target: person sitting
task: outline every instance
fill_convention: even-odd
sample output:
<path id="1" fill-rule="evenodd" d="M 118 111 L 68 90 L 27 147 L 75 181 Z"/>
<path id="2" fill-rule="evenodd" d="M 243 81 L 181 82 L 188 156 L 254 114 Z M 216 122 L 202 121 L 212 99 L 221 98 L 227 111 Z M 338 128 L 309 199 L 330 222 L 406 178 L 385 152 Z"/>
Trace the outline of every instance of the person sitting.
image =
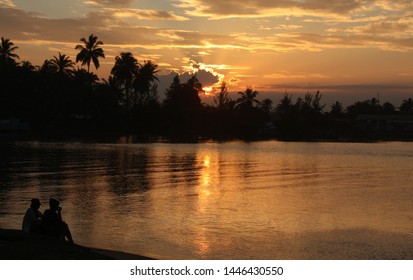
<path id="1" fill-rule="evenodd" d="M 34 197 L 31 201 L 30 207 L 27 210 L 24 216 L 22 226 L 22 231 L 25 233 L 41 233 L 42 229 L 41 222 L 42 214 L 39 210 L 41 204 L 39 199 Z"/>
<path id="2" fill-rule="evenodd" d="M 46 210 L 43 215 L 42 222 L 44 229 L 44 234 L 51 236 L 56 237 L 63 240 L 67 239 L 69 242 L 74 243 L 68 226 L 62 219 L 61 212 L 62 208 L 59 205 L 59 201 L 53 198 L 50 198 L 49 203 L 50 208 Z"/>

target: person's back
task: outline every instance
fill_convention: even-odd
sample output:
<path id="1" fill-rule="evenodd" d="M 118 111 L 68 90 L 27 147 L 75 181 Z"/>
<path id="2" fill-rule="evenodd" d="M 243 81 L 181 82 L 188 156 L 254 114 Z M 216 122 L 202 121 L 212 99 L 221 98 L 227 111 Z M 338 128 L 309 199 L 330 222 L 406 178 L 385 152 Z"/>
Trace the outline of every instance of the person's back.
<path id="1" fill-rule="evenodd" d="M 43 215 L 42 222 L 44 229 L 44 233 L 50 236 L 56 237 L 62 239 L 67 238 L 69 242 L 73 243 L 72 237 L 68 225 L 62 220 L 61 213 L 62 208 L 59 205 L 59 201 L 55 199 L 51 198 L 49 201 L 50 208 L 45 211 Z"/>
<path id="2" fill-rule="evenodd" d="M 44 226 L 44 230 L 45 234 L 57 237 L 61 236 L 60 235 L 60 229 L 62 221 L 59 217 L 58 213 L 55 210 L 51 209 L 46 209 L 43 215 L 42 222 Z"/>
<path id="3" fill-rule="evenodd" d="M 25 233 L 40 233 L 41 231 L 41 226 L 40 219 L 42 218 L 42 214 L 39 210 L 41 204 L 39 199 L 35 198 L 34 197 L 31 201 L 31 205 L 30 206 L 27 210 L 24 216 L 22 226 L 22 231 Z"/>

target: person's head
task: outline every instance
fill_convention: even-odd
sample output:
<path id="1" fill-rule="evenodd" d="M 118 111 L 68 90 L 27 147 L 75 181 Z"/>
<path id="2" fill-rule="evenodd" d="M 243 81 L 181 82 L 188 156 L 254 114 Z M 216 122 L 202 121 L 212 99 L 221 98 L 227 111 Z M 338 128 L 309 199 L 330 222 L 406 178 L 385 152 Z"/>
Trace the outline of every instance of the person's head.
<path id="1" fill-rule="evenodd" d="M 37 198 L 32 198 L 31 201 L 30 207 L 36 210 L 38 210 L 39 209 L 41 204 L 39 199 Z"/>
<path id="2" fill-rule="evenodd" d="M 50 198 L 49 203 L 50 209 L 55 210 L 57 210 L 59 207 L 59 201 L 53 198 Z"/>

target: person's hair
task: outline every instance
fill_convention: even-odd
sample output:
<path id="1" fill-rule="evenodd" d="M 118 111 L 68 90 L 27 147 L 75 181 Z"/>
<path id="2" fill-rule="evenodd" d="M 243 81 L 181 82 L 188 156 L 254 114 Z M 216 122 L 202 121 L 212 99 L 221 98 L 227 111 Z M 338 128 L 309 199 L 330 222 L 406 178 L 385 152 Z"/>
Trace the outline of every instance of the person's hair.
<path id="1" fill-rule="evenodd" d="M 53 209 L 57 209 L 59 206 L 59 201 L 53 198 L 50 198 L 49 203 L 50 208 Z"/>
<path id="2" fill-rule="evenodd" d="M 31 205 L 29 206 L 33 207 L 40 206 L 41 204 L 39 199 L 37 198 L 32 198 L 31 201 Z"/>

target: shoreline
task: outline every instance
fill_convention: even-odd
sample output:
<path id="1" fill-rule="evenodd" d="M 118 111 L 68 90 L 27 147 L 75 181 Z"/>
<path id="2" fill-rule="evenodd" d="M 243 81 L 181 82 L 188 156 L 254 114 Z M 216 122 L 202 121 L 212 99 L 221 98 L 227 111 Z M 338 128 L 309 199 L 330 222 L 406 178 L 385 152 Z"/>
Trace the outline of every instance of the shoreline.
<path id="1" fill-rule="evenodd" d="M 258 142 L 267 141 L 290 142 L 308 142 L 321 143 L 325 142 L 334 143 L 369 143 L 392 142 L 413 142 L 413 136 L 403 137 L 390 136 L 380 137 L 376 135 L 364 136 L 345 135 L 338 137 L 298 137 L 282 135 L 271 137 L 244 137 L 230 136 L 226 137 L 202 136 L 178 136 L 161 135 L 145 136 L 134 134 L 121 134 L 111 135 L 93 134 L 89 135 L 81 134 L 60 134 L 58 133 L 53 135 L 47 134 L 25 133 L 26 134 L 12 133 L 0 133 L 0 142 L 28 141 L 51 142 L 65 142 L 70 143 L 74 142 L 87 143 L 121 143 L 126 144 L 157 143 L 180 144 L 217 142 L 215 143 L 236 142 Z"/>
<path id="2" fill-rule="evenodd" d="M 19 230 L 11 229 L 0 229 L 0 260 L 155 260 L 152 258 L 119 251 L 109 250 L 98 248 L 92 248 L 70 243 L 65 241 L 55 239 L 45 236 L 40 235 L 26 234 Z"/>
<path id="3" fill-rule="evenodd" d="M 295 233 L 280 233 L 279 237 L 274 241 L 278 248 L 273 253 L 271 260 L 413 260 L 413 235 L 395 233 L 359 228 L 340 230 L 331 230 L 315 232 Z M 53 239 L 45 236 L 24 234 L 19 230 L 0 228 L 0 260 L 157 260 L 154 258 L 118 251 L 99 248 L 94 248 L 71 244 L 65 241 Z M 257 258 L 244 253 L 243 257 L 237 256 L 218 258 L 223 259 L 263 260 L 266 258 Z M 201 257 L 194 259 L 205 260 L 210 259 Z M 177 260 L 182 259 L 178 257 L 166 260 Z"/>

